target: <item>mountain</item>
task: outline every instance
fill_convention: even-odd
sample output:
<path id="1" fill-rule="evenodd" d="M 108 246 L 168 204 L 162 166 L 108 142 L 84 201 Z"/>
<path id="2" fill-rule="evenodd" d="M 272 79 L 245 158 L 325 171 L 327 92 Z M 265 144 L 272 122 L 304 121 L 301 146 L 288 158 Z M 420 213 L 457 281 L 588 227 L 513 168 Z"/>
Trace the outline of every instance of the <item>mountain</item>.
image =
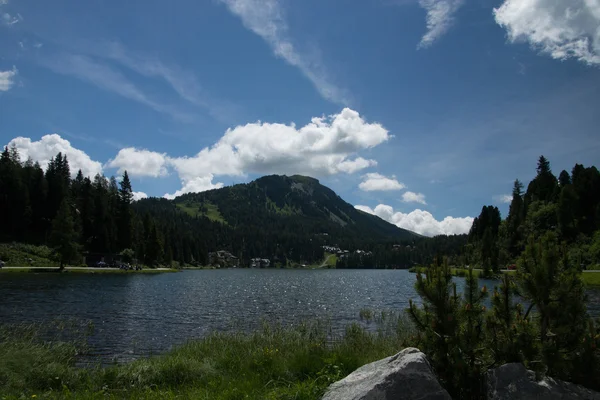
<path id="1" fill-rule="evenodd" d="M 299 230 L 308 234 L 326 234 L 336 240 L 348 238 L 387 240 L 385 239 L 404 240 L 415 238 L 419 235 L 389 223 L 377 217 L 358 210 L 316 179 L 298 175 L 291 176 L 269 175 L 246 184 L 241 184 L 200 193 L 191 193 L 180 196 L 173 201 L 178 207 L 194 216 L 200 215 L 235 226 L 243 225 L 247 227 L 261 228 L 267 225 L 289 230 Z"/>
<path id="2" fill-rule="evenodd" d="M 384 243 L 408 242 L 421 237 L 417 234 L 397 227 L 377 217 L 358 210 L 343 200 L 332 190 L 320 184 L 317 179 L 298 175 L 290 176 L 270 175 L 251 182 L 199 193 L 189 193 L 172 200 L 153 198 L 140 200 L 133 204 L 136 214 L 146 220 L 151 219 L 163 237 L 165 259 L 186 260 L 207 260 L 209 251 L 227 250 L 244 261 L 257 257 L 272 258 L 310 263 L 320 261 L 324 254 L 322 246 L 329 245 L 351 250 L 359 249 L 368 250 Z"/>

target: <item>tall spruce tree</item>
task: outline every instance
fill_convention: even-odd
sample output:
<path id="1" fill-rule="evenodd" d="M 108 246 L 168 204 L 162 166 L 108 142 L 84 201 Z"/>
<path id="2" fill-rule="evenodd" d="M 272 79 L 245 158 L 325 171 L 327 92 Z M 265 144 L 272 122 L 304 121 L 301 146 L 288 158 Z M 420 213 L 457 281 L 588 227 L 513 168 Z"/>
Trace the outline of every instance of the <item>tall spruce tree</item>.
<path id="1" fill-rule="evenodd" d="M 125 170 L 122 179 L 120 183 L 119 196 L 118 217 L 119 215 L 118 223 L 119 245 L 120 249 L 132 248 L 132 241 L 133 217 L 131 208 L 131 204 L 133 200 L 133 194 L 130 180 L 126 171 Z"/>
<path id="2" fill-rule="evenodd" d="M 57 255 L 60 263 L 60 270 L 64 269 L 65 264 L 72 262 L 78 254 L 79 247 L 78 244 L 78 237 L 76 232 L 72 214 L 71 207 L 67 199 L 63 199 L 63 200 L 55 217 L 52 222 L 52 230 L 50 238 L 50 242 L 54 251 Z"/>

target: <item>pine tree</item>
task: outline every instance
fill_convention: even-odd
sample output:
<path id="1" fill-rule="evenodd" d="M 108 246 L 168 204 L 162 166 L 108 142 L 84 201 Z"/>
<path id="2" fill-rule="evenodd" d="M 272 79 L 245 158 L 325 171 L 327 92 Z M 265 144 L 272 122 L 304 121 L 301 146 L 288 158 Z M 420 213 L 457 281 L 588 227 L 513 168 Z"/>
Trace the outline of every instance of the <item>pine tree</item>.
<path id="1" fill-rule="evenodd" d="M 516 257 L 522 251 L 522 231 L 521 226 L 525 218 L 525 212 L 523 198 L 523 184 L 517 179 L 514 183 L 512 194 L 512 198 L 506 223 L 507 224 L 508 248 L 509 253 L 512 257 Z"/>
<path id="2" fill-rule="evenodd" d="M 495 287 L 491 300 L 492 307 L 486 318 L 486 328 L 489 345 L 492 355 L 493 362 L 492 366 L 498 366 L 506 363 L 521 362 L 527 365 L 529 360 L 535 360 L 538 354 L 538 350 L 535 344 L 535 327 L 530 317 L 524 318 L 522 305 L 515 302 L 516 286 L 509 274 L 503 274 L 501 283 L 499 287 Z"/>
<path id="3" fill-rule="evenodd" d="M 131 184 L 126 170 L 121 180 L 119 192 L 118 223 L 119 245 L 121 249 L 132 247 L 132 239 L 133 219 L 131 207 L 131 204 L 133 200 L 133 194 Z"/>
<path id="4" fill-rule="evenodd" d="M 548 232 L 537 241 L 530 237 L 529 242 L 520 260 L 517 275 L 521 295 L 529 302 L 530 306 L 524 317 L 528 317 L 532 308 L 536 309 L 536 318 L 539 324 L 538 338 L 541 342 L 543 361 L 550 375 L 567 379 L 574 368 L 573 364 L 587 325 L 587 313 L 585 303 L 585 291 L 579 275 L 579 270 L 570 264 L 564 250 L 561 256 L 557 238 L 554 233 Z"/>
<path id="5" fill-rule="evenodd" d="M 451 272 L 446 259 L 442 265 L 432 264 L 425 275 L 418 273 L 415 287 L 423 302 L 423 306 L 419 308 L 411 300 L 407 311 L 420 333 L 419 346 L 429 357 L 445 388 L 453 395 L 460 393 L 455 368 L 455 362 L 460 357 L 457 339 L 459 325 L 457 319 L 460 301 L 456 291 L 456 285 L 452 281 Z"/>
<path id="6" fill-rule="evenodd" d="M 571 184 L 571 178 L 568 172 L 564 170 L 560 172 L 559 179 L 559 185 L 562 187 L 564 187 Z"/>
<path id="7" fill-rule="evenodd" d="M 66 199 L 64 199 L 61 204 L 57 213 L 52 223 L 52 230 L 50 238 L 50 242 L 53 247 L 54 251 L 58 256 L 60 264 L 60 270 L 64 269 L 64 265 L 74 260 L 78 253 L 79 247 L 77 243 L 78 239 L 75 228 L 70 205 Z"/>
<path id="8" fill-rule="evenodd" d="M 460 391 L 460 398 L 476 399 L 482 397 L 484 392 L 483 385 L 483 375 L 486 370 L 486 350 L 483 344 L 485 331 L 484 324 L 484 317 L 486 310 L 482 303 L 488 293 L 485 285 L 480 291 L 478 281 L 471 266 L 465 278 L 465 285 L 460 309 L 459 318 L 460 325 L 458 341 L 460 353 L 454 363 L 459 372 L 458 384 Z"/>

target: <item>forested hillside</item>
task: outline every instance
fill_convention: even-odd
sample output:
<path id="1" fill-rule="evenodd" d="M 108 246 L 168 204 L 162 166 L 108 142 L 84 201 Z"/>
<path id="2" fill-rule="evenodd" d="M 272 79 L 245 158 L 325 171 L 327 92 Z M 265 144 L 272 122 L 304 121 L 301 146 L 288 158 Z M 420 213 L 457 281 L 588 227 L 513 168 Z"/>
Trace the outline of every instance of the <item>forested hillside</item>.
<path id="1" fill-rule="evenodd" d="M 413 233 L 399 228 L 376 217 L 357 210 L 315 179 L 301 176 L 267 176 L 252 182 L 201 193 L 188 194 L 173 200 L 151 198 L 134 202 L 131 184 L 126 171 L 120 180 L 97 175 L 91 180 L 79 171 L 73 180 L 67 157 L 59 153 L 49 163 L 45 172 L 38 163 L 20 160 L 17 149 L 5 148 L 0 159 L 0 194 L 1 220 L 0 241 L 45 245 L 52 248 L 61 263 L 80 263 L 82 255 L 127 254 L 148 265 L 169 264 L 175 261 L 180 264 L 207 265 L 209 252 L 226 249 L 241 260 L 240 265 L 247 265 L 253 257 L 269 258 L 284 266 L 288 261 L 308 264 L 322 261 L 324 254 L 323 245 L 334 245 L 346 249 L 378 250 L 380 255 L 400 242 L 394 254 L 407 253 L 395 261 L 384 254 L 376 260 L 379 266 L 397 265 L 408 266 L 415 262 L 403 262 L 417 254 L 411 249 L 409 253 L 404 246 L 428 240 Z M 419 254 L 418 259 L 430 259 L 432 254 Z"/>
<path id="2" fill-rule="evenodd" d="M 536 177 L 530 182 L 525 193 L 523 184 L 517 179 L 514 184 L 509 212 L 507 218 L 502 220 L 498 208 L 494 206 L 484 206 L 479 216 L 475 219 L 469 234 L 469 243 L 465 252 L 465 260 L 482 266 L 486 270 L 497 270 L 515 262 L 522 253 L 528 243 L 542 240 L 551 242 L 560 247 L 571 264 L 577 265 L 581 268 L 596 268 L 600 262 L 600 173 L 595 166 L 585 168 L 582 164 L 576 164 L 570 173 L 564 170 L 560 172 L 558 178 L 553 174 L 549 161 L 543 155 L 538 160 Z"/>

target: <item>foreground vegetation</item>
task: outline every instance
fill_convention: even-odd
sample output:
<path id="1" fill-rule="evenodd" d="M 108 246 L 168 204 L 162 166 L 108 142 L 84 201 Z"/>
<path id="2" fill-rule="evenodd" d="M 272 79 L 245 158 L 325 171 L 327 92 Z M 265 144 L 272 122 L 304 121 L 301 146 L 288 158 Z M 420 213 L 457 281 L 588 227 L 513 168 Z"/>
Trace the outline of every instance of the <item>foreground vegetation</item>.
<path id="1" fill-rule="evenodd" d="M 83 341 L 40 340 L 40 327 L 32 326 L 3 327 L 0 331 L 0 399 L 39 398 L 75 398 L 79 399 L 114 398 L 166 399 L 175 398 L 216 399 L 319 399 L 329 384 L 342 378 L 364 364 L 391 355 L 411 344 L 415 333 L 409 321 L 394 314 L 376 314 L 371 312 L 364 317 L 378 326 L 377 330 L 369 332 L 362 326 L 355 324 L 348 327 L 344 335 L 332 336 L 328 324 L 316 322 L 287 327 L 265 325 L 263 329 L 252 334 L 242 333 L 214 334 L 200 340 L 190 342 L 163 355 L 138 360 L 127 364 L 104 367 L 94 366 L 82 368 L 74 366 L 86 348 Z"/>
<path id="2" fill-rule="evenodd" d="M 422 307 L 411 301 L 408 313 L 418 329 L 417 346 L 427 354 L 443 385 L 455 399 L 478 399 L 484 397 L 486 388 L 485 377 L 487 370 L 507 363 L 518 362 L 535 371 L 538 377 L 546 375 L 600 390 L 600 321 L 594 321 L 587 313 L 585 287 L 579 267 L 570 264 L 567 254 L 558 247 L 556 236 L 549 232 L 538 239 L 531 238 L 519 260 L 516 274 L 502 274 L 499 285 L 490 292 L 485 286 L 480 287 L 476 274 L 472 267 L 467 270 L 463 293 L 458 293 L 447 259 L 429 266 L 424 273 L 418 272 L 415 287 L 423 302 Z M 491 310 L 487 309 L 484 302 L 491 295 Z"/>

